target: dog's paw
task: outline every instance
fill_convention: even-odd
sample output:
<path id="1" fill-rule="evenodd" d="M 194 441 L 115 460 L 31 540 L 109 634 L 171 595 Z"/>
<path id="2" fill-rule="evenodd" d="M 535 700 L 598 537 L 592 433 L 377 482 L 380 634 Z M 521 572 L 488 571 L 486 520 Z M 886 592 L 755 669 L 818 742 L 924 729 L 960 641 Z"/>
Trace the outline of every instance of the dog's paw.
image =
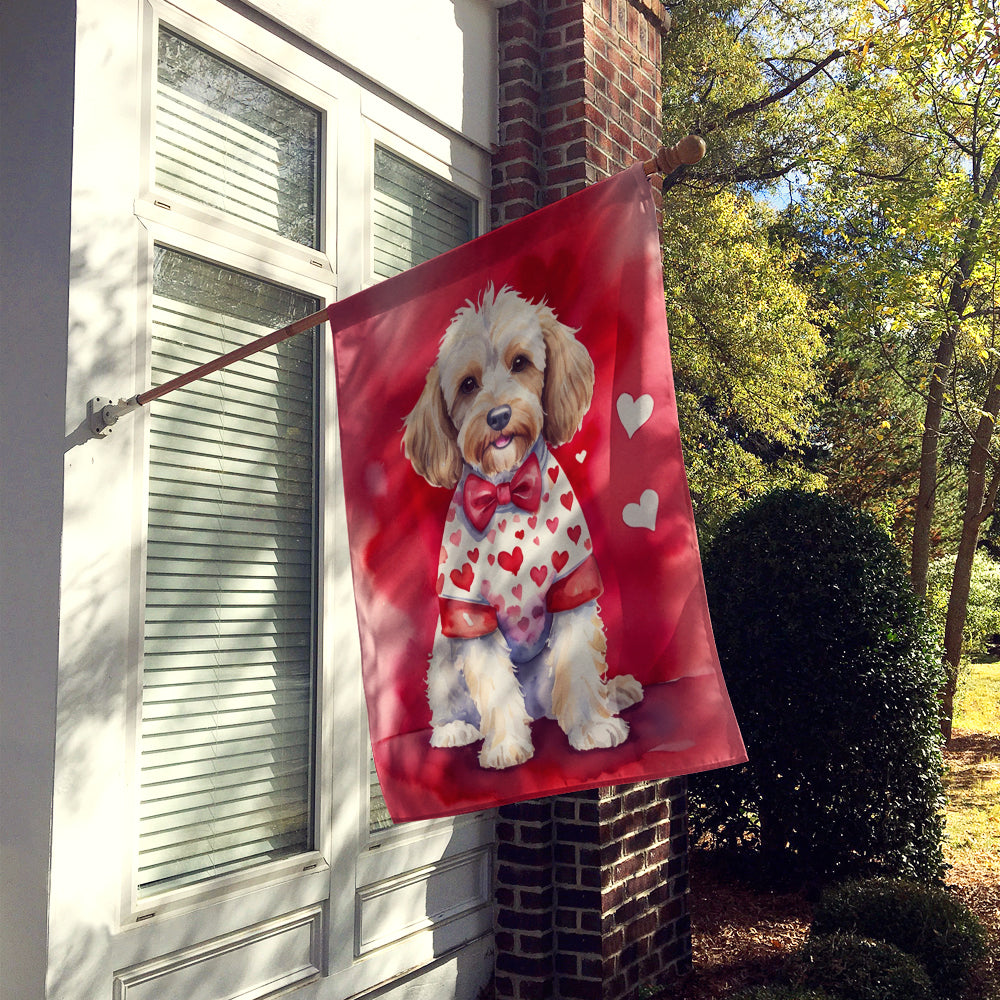
<path id="1" fill-rule="evenodd" d="M 631 675 L 622 675 L 608 679 L 607 686 L 609 708 L 616 713 L 637 703 L 643 699 L 644 693 L 641 684 Z"/>
<path id="2" fill-rule="evenodd" d="M 628 735 L 629 729 L 628 723 L 618 717 L 610 717 L 605 719 L 593 720 L 573 729 L 567 735 L 571 746 L 578 750 L 588 750 L 600 748 L 609 748 L 617 746 L 624 742 Z"/>
<path id="3" fill-rule="evenodd" d="M 487 740 L 479 755 L 479 763 L 483 768 L 502 769 L 522 764 L 531 758 L 535 752 L 529 736 L 525 739 L 521 740 L 511 737 L 498 741 Z"/>
<path id="4" fill-rule="evenodd" d="M 457 720 L 433 728 L 430 740 L 431 746 L 443 748 L 448 747 L 461 747 L 475 742 L 483 738 L 479 729 L 469 723 Z"/>

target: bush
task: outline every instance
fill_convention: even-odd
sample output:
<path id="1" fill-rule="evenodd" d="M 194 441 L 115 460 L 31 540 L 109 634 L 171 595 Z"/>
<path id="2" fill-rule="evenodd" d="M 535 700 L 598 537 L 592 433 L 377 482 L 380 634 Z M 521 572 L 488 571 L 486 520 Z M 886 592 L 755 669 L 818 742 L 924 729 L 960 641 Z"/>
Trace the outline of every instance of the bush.
<path id="1" fill-rule="evenodd" d="M 812 931 L 814 935 L 848 932 L 890 943 L 919 960 L 927 971 L 938 993 L 944 997 L 960 997 L 973 967 L 987 955 L 985 931 L 978 919 L 959 901 L 942 888 L 923 886 L 902 879 L 874 879 L 829 888 L 823 894 L 815 909 Z"/>
<path id="2" fill-rule="evenodd" d="M 824 989 L 841 1000 L 933 1000 L 934 994 L 928 974 L 918 960 L 890 944 L 847 934 L 836 934 L 810 939 L 799 958 L 795 975 L 803 987 Z"/>
<path id="3" fill-rule="evenodd" d="M 737 513 L 722 529 L 705 556 L 705 577 L 723 671 L 750 758 L 746 765 L 695 776 L 691 782 L 694 834 L 710 833 L 720 846 L 752 850 L 755 864 L 808 877 L 885 874 L 932 880 L 943 874 L 943 787 L 937 694 L 943 679 L 939 655 L 922 603 L 914 596 L 899 556 L 888 536 L 867 516 L 830 497 L 782 489 Z"/>

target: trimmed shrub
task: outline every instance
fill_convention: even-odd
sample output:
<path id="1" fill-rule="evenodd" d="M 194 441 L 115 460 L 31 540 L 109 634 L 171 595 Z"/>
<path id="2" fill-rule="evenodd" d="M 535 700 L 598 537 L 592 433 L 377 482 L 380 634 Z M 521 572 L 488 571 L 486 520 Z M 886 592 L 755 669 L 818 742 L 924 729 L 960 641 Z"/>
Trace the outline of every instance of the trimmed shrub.
<path id="1" fill-rule="evenodd" d="M 890 944 L 847 934 L 836 934 L 811 938 L 800 955 L 796 977 L 803 987 L 824 989 L 841 1000 L 934 1000 L 934 992 L 928 974 L 918 960 Z"/>
<path id="2" fill-rule="evenodd" d="M 690 782 L 694 833 L 710 833 L 721 847 L 749 848 L 755 864 L 773 872 L 820 878 L 888 874 L 932 881 L 943 874 L 943 784 L 937 693 L 944 679 L 939 656 L 923 605 L 911 588 L 901 560 L 888 535 L 868 516 L 829 496 L 781 489 L 742 510 L 723 527 L 706 554 L 704 569 L 715 634 L 727 685 L 748 750 L 749 764 L 694 776 Z"/>
<path id="3" fill-rule="evenodd" d="M 942 888 L 923 886 L 902 879 L 873 879 L 827 888 L 815 909 L 812 933 L 818 935 L 848 932 L 890 943 L 918 959 L 927 971 L 939 995 L 946 997 L 960 997 L 974 967 L 987 953 L 987 940 L 983 925 L 967 907 Z"/>

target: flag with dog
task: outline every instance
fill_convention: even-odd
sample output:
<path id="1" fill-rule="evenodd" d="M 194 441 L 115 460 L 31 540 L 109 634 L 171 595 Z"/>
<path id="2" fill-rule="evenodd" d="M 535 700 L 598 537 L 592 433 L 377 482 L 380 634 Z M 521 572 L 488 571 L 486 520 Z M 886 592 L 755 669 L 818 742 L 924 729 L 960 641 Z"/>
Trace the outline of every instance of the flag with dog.
<path id="1" fill-rule="evenodd" d="M 746 757 L 715 652 L 678 430 L 668 346 L 655 208 L 648 181 L 640 165 L 330 307 L 348 535 L 373 754 L 386 802 L 394 821 L 463 813 L 522 799 L 717 768 Z"/>

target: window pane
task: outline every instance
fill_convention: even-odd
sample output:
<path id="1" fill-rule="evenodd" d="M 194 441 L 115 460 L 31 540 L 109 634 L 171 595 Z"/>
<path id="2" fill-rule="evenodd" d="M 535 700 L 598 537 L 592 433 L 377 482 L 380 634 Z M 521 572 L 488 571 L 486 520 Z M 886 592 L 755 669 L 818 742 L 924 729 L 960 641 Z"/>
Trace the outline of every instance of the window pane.
<path id="1" fill-rule="evenodd" d="M 377 145 L 375 150 L 374 245 L 374 273 L 381 278 L 390 277 L 462 244 L 477 235 L 477 201 L 459 189 L 420 169 Z"/>
<path id="2" fill-rule="evenodd" d="M 390 277 L 468 241 L 478 235 L 477 201 L 461 190 L 420 169 L 385 149 L 376 145 L 373 213 L 374 273 L 381 278 Z M 369 761 L 369 830 L 374 833 L 392 826 L 373 762 Z"/>
<path id="3" fill-rule="evenodd" d="M 142 894 L 196 882 L 312 848 L 312 723 L 314 715 L 315 401 L 315 330 L 290 339 L 176 391 L 150 405 L 150 468 L 142 710 L 139 883 Z M 163 248 L 157 248 L 154 264 L 152 382 L 158 384 L 319 308 L 311 297 Z"/>
<path id="4" fill-rule="evenodd" d="M 161 27 L 159 41 L 155 129 L 155 182 L 160 189 L 177 193 L 280 236 L 311 247 L 318 246 L 319 112 Z"/>

